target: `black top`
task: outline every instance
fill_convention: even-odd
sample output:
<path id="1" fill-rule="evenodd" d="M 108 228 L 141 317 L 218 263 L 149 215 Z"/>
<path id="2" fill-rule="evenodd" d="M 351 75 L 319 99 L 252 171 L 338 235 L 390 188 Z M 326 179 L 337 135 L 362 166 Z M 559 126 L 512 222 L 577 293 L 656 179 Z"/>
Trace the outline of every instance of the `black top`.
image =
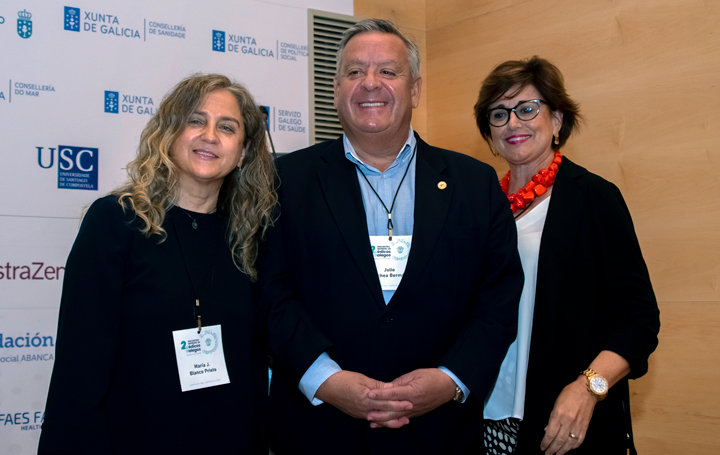
<path id="1" fill-rule="evenodd" d="M 271 389 L 271 448 L 275 454 L 431 454 L 482 453 L 482 403 L 496 376 L 508 346 L 516 336 L 518 303 L 523 281 L 514 220 L 494 169 L 470 157 L 430 146 L 419 138 L 417 145 L 413 244 L 401 283 L 389 303 L 385 303 L 372 254 L 358 176 L 353 163 L 346 159 L 341 138 L 287 155 L 278 160 L 280 218 L 270 231 L 261 263 L 262 302 L 272 308 L 268 326 L 275 367 Z M 367 421 L 349 417 L 327 403 L 313 407 L 298 389 L 298 381 L 318 356 L 326 349 L 342 368 L 387 382 L 416 369 L 447 367 L 472 391 L 465 404 L 451 401 L 395 430 L 371 429 Z"/>
<path id="2" fill-rule="evenodd" d="M 198 229 L 191 228 L 192 220 L 178 207 L 170 209 L 163 225 L 168 238 L 160 244 L 158 235 L 148 238 L 138 230 L 142 223 L 128 207 L 124 212 L 115 195 L 96 200 L 87 212 L 68 259 L 60 309 L 56 355 L 39 449 L 40 454 L 79 453 L 267 453 L 263 408 L 267 395 L 266 359 L 255 343 L 255 306 L 249 278 L 235 267 L 226 240 L 227 219 L 213 213 L 197 220 Z M 181 392 L 172 331 L 198 327 L 193 308 L 195 298 L 187 271 L 193 276 L 201 303 L 203 326 L 221 324 L 223 345 L 230 383 L 204 389 Z M 189 212 L 196 219 L 202 215 Z"/>
<path id="3" fill-rule="evenodd" d="M 615 352 L 627 360 L 631 369 L 629 375 L 611 388 L 606 399 L 596 405 L 583 445 L 569 453 L 576 455 L 626 455 L 628 448 L 634 455 L 628 387 L 628 380 L 643 376 L 648 370 L 648 358 L 658 344 L 659 311 L 628 208 L 616 186 L 563 157 L 554 186 L 540 244 L 537 281 L 525 401 L 525 412 L 519 435 L 518 454 L 541 455 L 540 444 L 556 399 L 564 387 L 575 380 L 603 349 Z"/>

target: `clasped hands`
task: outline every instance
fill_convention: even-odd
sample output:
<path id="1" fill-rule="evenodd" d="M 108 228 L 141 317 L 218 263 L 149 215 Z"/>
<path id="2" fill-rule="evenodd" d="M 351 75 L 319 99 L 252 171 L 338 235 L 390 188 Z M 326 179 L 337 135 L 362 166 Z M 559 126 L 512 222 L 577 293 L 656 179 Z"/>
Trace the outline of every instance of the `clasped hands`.
<path id="1" fill-rule="evenodd" d="M 399 428 L 409 423 L 410 419 L 429 412 L 452 399 L 455 391 L 455 383 L 447 374 L 436 368 L 415 370 L 397 378 L 389 383 L 378 381 L 359 373 L 344 370 L 334 374 L 319 387 L 315 395 L 319 399 L 335 407 L 354 418 L 369 420 L 371 428 Z"/>

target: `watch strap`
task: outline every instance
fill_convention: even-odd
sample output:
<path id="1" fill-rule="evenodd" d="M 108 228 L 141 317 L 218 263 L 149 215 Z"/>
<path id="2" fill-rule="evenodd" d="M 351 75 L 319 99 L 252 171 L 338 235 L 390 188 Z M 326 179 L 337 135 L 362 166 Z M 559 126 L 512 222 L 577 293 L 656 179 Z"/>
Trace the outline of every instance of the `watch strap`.
<path id="1" fill-rule="evenodd" d="M 464 394 L 462 390 L 459 386 L 456 385 L 454 397 L 453 395 L 453 401 L 460 402 L 461 404 L 464 398 Z"/>
<path id="2" fill-rule="evenodd" d="M 588 368 L 580 373 L 585 375 L 587 380 L 587 388 L 590 393 L 595 396 L 598 402 L 604 400 L 607 396 L 607 390 L 603 393 L 597 393 L 592 387 L 591 382 L 593 378 L 598 377 L 602 379 L 605 383 L 607 388 L 608 383 L 606 378 L 595 372 L 592 369 Z"/>

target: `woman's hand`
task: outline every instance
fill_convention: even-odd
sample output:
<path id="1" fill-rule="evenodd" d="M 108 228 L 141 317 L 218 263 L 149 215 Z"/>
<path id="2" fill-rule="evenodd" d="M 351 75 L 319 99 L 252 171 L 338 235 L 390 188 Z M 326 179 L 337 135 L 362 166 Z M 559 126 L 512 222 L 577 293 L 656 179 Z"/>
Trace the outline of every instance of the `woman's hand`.
<path id="1" fill-rule="evenodd" d="M 597 400 L 587 389 L 587 380 L 584 375 L 580 375 L 577 380 L 566 386 L 557 398 L 545 431 L 545 435 L 540 445 L 541 450 L 545 451 L 546 455 L 562 455 L 580 446 L 584 440 Z"/>

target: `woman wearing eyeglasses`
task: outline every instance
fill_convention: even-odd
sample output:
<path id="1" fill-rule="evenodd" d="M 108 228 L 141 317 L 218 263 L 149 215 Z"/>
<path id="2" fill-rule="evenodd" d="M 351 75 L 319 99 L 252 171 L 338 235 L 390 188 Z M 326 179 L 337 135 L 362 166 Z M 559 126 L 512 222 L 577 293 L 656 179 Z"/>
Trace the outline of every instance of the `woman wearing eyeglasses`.
<path id="1" fill-rule="evenodd" d="M 484 80 L 475 109 L 477 126 L 493 152 L 508 162 L 510 170 L 500 181 L 516 220 L 519 250 L 526 278 L 520 304 L 518 335 L 508 352 L 496 382 L 485 403 L 485 442 L 489 454 L 601 454 L 605 455 L 635 453 L 631 428 L 628 380 L 642 376 L 648 369 L 647 358 L 656 349 L 659 326 L 659 311 L 627 206 L 616 186 L 576 164 L 562 154 L 561 149 L 580 119 L 578 107 L 565 91 L 562 73 L 548 61 L 534 56 L 528 60 L 503 62 Z"/>

